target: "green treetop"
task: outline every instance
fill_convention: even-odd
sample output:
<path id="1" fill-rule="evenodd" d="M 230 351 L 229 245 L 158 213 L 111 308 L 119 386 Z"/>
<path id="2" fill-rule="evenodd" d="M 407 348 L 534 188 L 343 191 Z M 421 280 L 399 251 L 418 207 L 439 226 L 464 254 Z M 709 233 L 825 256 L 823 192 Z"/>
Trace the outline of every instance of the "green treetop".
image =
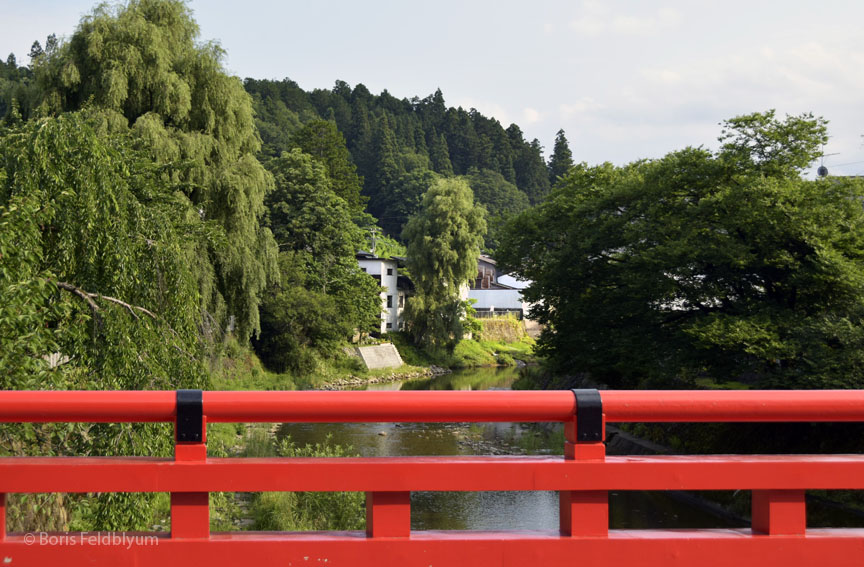
<path id="1" fill-rule="evenodd" d="M 558 179 L 567 173 L 573 165 L 572 153 L 570 149 L 563 128 L 557 132 L 554 145 L 553 151 L 548 164 L 548 170 L 550 186 L 554 186 Z"/>
<path id="2" fill-rule="evenodd" d="M 206 273 L 199 275 L 205 320 L 214 320 L 223 328 L 233 314 L 237 333 L 243 340 L 258 330 L 258 302 L 267 280 L 275 274 L 275 247 L 270 233 L 258 223 L 264 212 L 263 200 L 273 181 L 255 157 L 260 145 L 253 118 L 251 102 L 238 78 L 228 76 L 222 66 L 223 51 L 214 43 L 198 43 L 198 29 L 186 4 L 177 0 L 133 0 L 122 6 L 101 5 L 83 19 L 71 38 L 52 53 L 44 54 L 36 70 L 38 82 L 43 90 L 42 110 L 56 112 L 74 110 L 89 104 L 101 110 L 114 129 L 130 128 L 139 145 L 164 167 L 164 180 L 181 183 L 184 191 L 204 219 L 216 221 L 225 230 L 225 240 L 210 242 L 199 254 L 208 260 L 203 272 L 214 272 L 216 285 L 210 287 Z"/>
<path id="3" fill-rule="evenodd" d="M 293 137 L 292 142 L 305 153 L 310 155 L 325 166 L 334 193 L 343 199 L 353 208 L 361 210 L 366 199 L 360 194 L 362 189 L 362 179 L 358 175 L 350 154 L 347 149 L 344 137 L 338 130 L 334 122 L 322 120 L 314 120 L 305 124 Z"/>
<path id="4" fill-rule="evenodd" d="M 403 238 L 407 243 L 408 267 L 417 292 L 409 301 L 405 313 L 407 328 L 417 343 L 434 350 L 440 349 L 451 350 L 462 337 L 462 320 L 464 316 L 464 302 L 460 295 L 460 288 L 476 275 L 478 258 L 486 229 L 485 213 L 482 207 L 474 204 L 472 191 L 466 182 L 460 179 L 440 179 L 424 194 L 419 213 L 410 219 L 403 232 Z"/>
<path id="5" fill-rule="evenodd" d="M 772 126 L 769 113 L 734 118 L 726 123 L 726 132 L 735 132 L 717 154 L 689 147 L 658 160 L 617 167 L 607 164 L 595 167 L 578 166 L 565 176 L 546 202 L 521 216 L 511 225 L 499 254 L 500 264 L 533 282 L 524 295 L 535 304 L 532 312 L 546 327 L 539 345 L 558 368 L 585 372 L 619 387 L 705 377 L 722 380 L 751 379 L 765 386 L 798 387 L 860 387 L 864 382 L 864 215 L 861 204 L 862 184 L 853 180 L 803 181 L 795 173 L 820 149 L 825 123 L 808 115 L 791 117 Z M 788 139 L 769 148 L 766 140 Z"/>

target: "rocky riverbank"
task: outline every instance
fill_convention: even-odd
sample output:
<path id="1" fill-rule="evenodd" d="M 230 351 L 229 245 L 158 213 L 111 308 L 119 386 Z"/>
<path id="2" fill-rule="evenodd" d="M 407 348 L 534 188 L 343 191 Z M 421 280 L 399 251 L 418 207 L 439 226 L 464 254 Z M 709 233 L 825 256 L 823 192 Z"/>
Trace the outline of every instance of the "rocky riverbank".
<path id="1" fill-rule="evenodd" d="M 351 375 L 337 379 L 317 387 L 316 390 L 323 390 L 330 391 L 347 389 L 366 385 L 402 381 L 439 376 L 451 373 L 450 369 L 433 365 L 429 367 L 411 370 L 407 372 L 397 370 L 390 373 L 382 374 L 371 376 L 357 376 Z"/>

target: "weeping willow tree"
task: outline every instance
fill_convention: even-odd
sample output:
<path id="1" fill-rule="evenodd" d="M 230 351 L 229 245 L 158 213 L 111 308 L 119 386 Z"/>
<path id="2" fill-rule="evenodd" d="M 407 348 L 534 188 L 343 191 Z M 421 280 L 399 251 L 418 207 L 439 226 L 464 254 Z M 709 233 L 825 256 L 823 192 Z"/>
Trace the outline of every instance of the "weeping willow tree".
<path id="1" fill-rule="evenodd" d="M 166 389 L 207 386 L 203 359 L 205 348 L 199 330 L 201 299 L 197 278 L 192 269 L 200 242 L 226 240 L 220 223 L 203 220 L 180 186 L 164 183 L 161 168 L 133 146 L 132 134 L 110 134 L 110 124 L 96 111 L 83 111 L 29 122 L 0 135 L 0 389 Z M 91 455 L 170 454 L 171 429 L 163 424 L 7 424 L 0 428 L 0 454 L 80 454 Z M 147 528 L 152 498 L 113 494 L 88 501 L 87 522 L 72 525 L 87 528 Z M 80 512 L 74 497 L 12 500 L 11 529 L 65 529 Z"/>
<path id="2" fill-rule="evenodd" d="M 72 37 L 50 55 L 40 59 L 34 70 L 43 95 L 39 110 L 48 115 L 89 107 L 102 114 L 112 130 L 131 133 L 135 146 L 161 165 L 160 180 L 177 185 L 202 219 L 220 225 L 225 238 L 202 240 L 192 263 L 201 300 L 201 327 L 206 335 L 215 335 L 228 326 L 243 342 L 259 330 L 258 299 L 270 279 L 276 276 L 276 248 L 271 233 L 259 223 L 264 211 L 264 200 L 273 180 L 254 156 L 260 147 L 250 99 L 238 78 L 227 75 L 222 65 L 223 51 L 217 44 L 198 42 L 198 28 L 184 2 L 173 0 L 134 0 L 122 5 L 101 5 L 83 19 Z"/>
<path id="3" fill-rule="evenodd" d="M 420 211 L 407 222 L 402 234 L 407 243 L 408 266 L 417 291 L 405 308 L 406 328 L 416 343 L 431 351 L 452 351 L 463 335 L 467 302 L 462 299 L 460 289 L 477 273 L 477 261 L 487 228 L 484 208 L 474 203 L 472 190 L 464 179 L 439 179 L 423 196 Z"/>

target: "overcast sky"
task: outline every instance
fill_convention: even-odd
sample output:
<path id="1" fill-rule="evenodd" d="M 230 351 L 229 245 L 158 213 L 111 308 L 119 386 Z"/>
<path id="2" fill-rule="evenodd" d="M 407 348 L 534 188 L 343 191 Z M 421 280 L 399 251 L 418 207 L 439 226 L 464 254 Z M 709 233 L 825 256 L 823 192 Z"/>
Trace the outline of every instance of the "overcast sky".
<path id="1" fill-rule="evenodd" d="M 427 96 L 440 86 L 449 105 L 475 108 L 507 125 L 516 121 L 529 139 L 537 137 L 550 153 L 556 130 L 564 128 L 577 161 L 625 163 L 634 159 L 656 157 L 691 144 L 714 147 L 721 119 L 776 107 L 779 114 L 811 112 L 828 118 L 831 140 L 825 149 L 825 165 L 835 174 L 864 174 L 864 32 L 864 2 L 824 0 L 820 2 L 739 0 L 666 1 L 451 1 L 417 2 L 345 1 L 267 2 L 260 0 L 193 0 L 190 4 L 201 29 L 201 38 L 218 40 L 227 51 L 227 68 L 239 77 L 291 78 L 306 89 L 331 87 L 338 78 L 352 85 L 362 81 L 375 94 L 386 88 L 395 97 Z M 94 3 L 89 0 L 0 0 L 0 55 L 14 52 L 23 63 L 33 41 L 52 33 L 67 37 Z"/>

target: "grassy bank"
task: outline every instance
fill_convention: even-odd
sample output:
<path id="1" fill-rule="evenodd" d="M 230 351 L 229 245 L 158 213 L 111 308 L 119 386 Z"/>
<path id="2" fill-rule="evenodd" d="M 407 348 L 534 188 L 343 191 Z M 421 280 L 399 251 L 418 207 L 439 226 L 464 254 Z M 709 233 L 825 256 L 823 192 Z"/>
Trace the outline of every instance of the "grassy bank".
<path id="1" fill-rule="evenodd" d="M 418 361 L 409 356 L 410 360 L 402 359 L 407 363 L 397 368 L 375 369 L 367 369 L 360 359 L 341 352 L 329 357 L 316 355 L 313 370 L 303 374 L 273 372 L 265 368 L 252 349 L 238 345 L 235 341 L 231 340 L 226 343 L 224 355 L 210 364 L 211 388 L 215 390 L 301 390 L 322 388 L 329 384 L 359 380 L 372 382 L 387 378 L 398 379 L 402 376 L 424 374 L 433 362 Z M 403 349 L 397 345 L 401 353 Z"/>
<path id="2" fill-rule="evenodd" d="M 389 333 L 386 338 L 395 344 L 405 362 L 410 365 L 419 366 L 429 366 L 433 365 L 448 368 L 466 368 L 490 366 L 515 366 L 520 361 L 527 363 L 536 363 L 537 359 L 533 352 L 535 343 L 534 339 L 527 335 L 523 322 L 513 317 L 497 317 L 497 318 L 477 320 L 480 330 L 474 337 L 460 341 L 452 353 L 431 353 L 415 346 L 404 333 Z"/>

